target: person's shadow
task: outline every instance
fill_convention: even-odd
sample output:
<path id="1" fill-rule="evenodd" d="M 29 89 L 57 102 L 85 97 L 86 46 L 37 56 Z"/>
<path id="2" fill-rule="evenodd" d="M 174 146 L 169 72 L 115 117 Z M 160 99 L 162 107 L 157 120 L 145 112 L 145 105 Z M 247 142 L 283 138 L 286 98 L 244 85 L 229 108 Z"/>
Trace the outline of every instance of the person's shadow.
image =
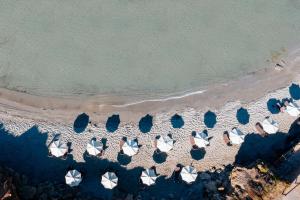
<path id="1" fill-rule="evenodd" d="M 74 131 L 77 133 L 81 133 L 85 130 L 89 123 L 89 116 L 85 113 L 81 113 L 83 114 L 78 115 L 74 122 L 73 127 Z"/>

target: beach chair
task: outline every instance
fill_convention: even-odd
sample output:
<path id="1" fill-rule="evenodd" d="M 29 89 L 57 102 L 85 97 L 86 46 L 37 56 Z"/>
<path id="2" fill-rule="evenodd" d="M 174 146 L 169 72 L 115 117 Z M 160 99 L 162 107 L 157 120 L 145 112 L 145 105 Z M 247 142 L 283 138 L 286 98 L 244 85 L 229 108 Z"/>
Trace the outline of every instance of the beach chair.
<path id="1" fill-rule="evenodd" d="M 153 142 L 153 146 L 156 150 L 157 149 L 157 136 Z"/>

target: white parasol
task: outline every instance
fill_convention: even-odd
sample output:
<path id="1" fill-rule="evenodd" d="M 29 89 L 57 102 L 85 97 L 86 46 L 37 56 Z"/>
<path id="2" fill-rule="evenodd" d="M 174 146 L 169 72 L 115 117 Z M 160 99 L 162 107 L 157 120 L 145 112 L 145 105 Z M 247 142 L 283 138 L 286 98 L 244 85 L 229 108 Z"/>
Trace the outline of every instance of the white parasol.
<path id="1" fill-rule="evenodd" d="M 157 176 L 154 169 L 147 169 L 143 171 L 141 175 L 141 179 L 144 184 L 149 186 L 155 184 L 155 182 L 157 178 Z"/>
<path id="2" fill-rule="evenodd" d="M 262 123 L 263 130 L 268 133 L 271 134 L 275 134 L 279 129 L 278 123 L 274 121 L 271 117 L 267 117 Z"/>
<path id="3" fill-rule="evenodd" d="M 191 183 L 195 181 L 197 177 L 198 174 L 197 173 L 196 169 L 194 167 L 190 166 L 186 166 L 184 167 L 183 167 L 180 173 L 182 180 L 188 183 Z"/>
<path id="4" fill-rule="evenodd" d="M 56 157 L 61 157 L 65 155 L 68 151 L 68 147 L 67 147 L 66 143 L 62 143 L 60 140 L 56 140 L 54 141 L 50 144 L 49 149 L 52 155 Z"/>
<path id="5" fill-rule="evenodd" d="M 203 148 L 207 146 L 208 145 L 209 145 L 208 137 L 207 134 L 206 134 L 202 132 L 198 133 L 196 133 L 196 135 L 194 137 L 195 144 L 200 148 Z"/>
<path id="6" fill-rule="evenodd" d="M 76 170 L 72 170 L 68 171 L 68 172 L 65 177 L 66 184 L 67 184 L 72 187 L 78 186 L 81 182 L 82 181 L 82 177 L 80 172 Z"/>
<path id="7" fill-rule="evenodd" d="M 107 172 L 103 175 L 102 176 L 101 183 L 104 187 L 108 189 L 112 189 L 117 186 L 118 180 L 118 178 L 114 172 Z"/>
<path id="8" fill-rule="evenodd" d="M 244 142 L 244 138 L 245 136 L 239 129 L 235 128 L 233 128 L 229 133 L 229 138 L 231 143 L 234 144 L 240 144 Z"/>
<path id="9" fill-rule="evenodd" d="M 139 148 L 138 147 L 138 143 L 134 140 L 128 140 L 123 144 L 122 149 L 124 153 L 125 154 L 129 156 L 133 156 L 133 155 L 137 154 Z"/>
<path id="10" fill-rule="evenodd" d="M 87 145 L 87 149 L 86 147 L 87 152 L 91 155 L 96 156 L 101 153 L 101 152 L 103 149 L 103 145 L 102 143 L 92 139 Z"/>
<path id="11" fill-rule="evenodd" d="M 166 152 L 170 151 L 173 147 L 173 139 L 168 136 L 162 136 L 164 137 L 160 137 L 157 141 L 157 147 L 160 151 L 165 152 Z"/>

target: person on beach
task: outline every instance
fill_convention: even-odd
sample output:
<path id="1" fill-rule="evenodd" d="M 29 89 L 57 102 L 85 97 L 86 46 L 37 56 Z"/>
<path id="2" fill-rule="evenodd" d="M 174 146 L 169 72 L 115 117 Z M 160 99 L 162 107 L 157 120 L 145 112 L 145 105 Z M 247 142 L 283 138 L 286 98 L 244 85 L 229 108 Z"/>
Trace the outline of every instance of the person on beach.
<path id="1" fill-rule="evenodd" d="M 195 150 L 199 149 L 199 148 L 196 144 L 194 138 L 193 134 L 192 136 L 191 134 L 189 138 L 190 140 L 190 142 L 192 146 L 192 149 Z"/>
<path id="2" fill-rule="evenodd" d="M 268 136 L 268 133 L 263 130 L 263 125 L 262 127 L 261 123 L 257 122 L 255 125 L 255 127 L 259 134 L 264 137 Z"/>
<path id="3" fill-rule="evenodd" d="M 223 134 L 223 139 L 226 145 L 228 146 L 232 146 L 229 136 L 228 130 L 227 132 L 226 130 Z"/>
<path id="4" fill-rule="evenodd" d="M 285 110 L 285 106 L 278 102 L 274 105 L 272 106 L 275 107 L 277 109 L 279 110 L 277 111 L 284 112 Z"/>
<path id="5" fill-rule="evenodd" d="M 300 115 L 300 109 L 298 105 L 291 100 L 289 99 L 284 99 L 283 101 L 283 105 L 281 109 L 281 112 L 286 112 L 291 116 L 296 117 Z"/>
<path id="6" fill-rule="evenodd" d="M 125 137 L 123 137 L 120 142 L 119 145 L 119 150 L 121 151 L 118 151 L 122 154 L 124 154 L 123 149 L 122 148 L 125 143 L 127 140 L 127 138 Z"/>

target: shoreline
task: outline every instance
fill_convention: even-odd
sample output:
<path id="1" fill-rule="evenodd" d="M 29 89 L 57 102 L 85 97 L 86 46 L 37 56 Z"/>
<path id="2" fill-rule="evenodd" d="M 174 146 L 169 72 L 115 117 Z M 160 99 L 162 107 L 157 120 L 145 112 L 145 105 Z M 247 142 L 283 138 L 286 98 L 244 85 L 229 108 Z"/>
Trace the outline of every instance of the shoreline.
<path id="1" fill-rule="evenodd" d="M 231 80 L 226 83 L 213 84 L 202 90 L 187 92 L 177 95 L 171 95 L 165 98 L 148 99 L 137 101 L 129 101 L 128 98 L 120 96 L 88 96 L 84 98 L 79 96 L 65 97 L 52 97 L 38 96 L 10 90 L 4 88 L 0 88 L 0 103 L 2 107 L 6 107 L 27 112 L 30 116 L 30 112 L 38 113 L 53 112 L 63 118 L 66 111 L 72 115 L 81 112 L 86 112 L 92 115 L 96 121 L 104 121 L 109 115 L 117 113 L 131 119 L 136 120 L 142 115 L 168 111 L 169 110 L 179 111 L 185 108 L 200 108 L 219 109 L 229 102 L 238 100 L 246 104 L 256 100 L 266 94 L 284 87 L 290 83 L 300 71 L 300 49 L 295 49 L 286 57 L 287 65 L 280 71 L 275 70 L 274 67 L 267 67 L 255 72 L 249 73 L 235 80 Z"/>

